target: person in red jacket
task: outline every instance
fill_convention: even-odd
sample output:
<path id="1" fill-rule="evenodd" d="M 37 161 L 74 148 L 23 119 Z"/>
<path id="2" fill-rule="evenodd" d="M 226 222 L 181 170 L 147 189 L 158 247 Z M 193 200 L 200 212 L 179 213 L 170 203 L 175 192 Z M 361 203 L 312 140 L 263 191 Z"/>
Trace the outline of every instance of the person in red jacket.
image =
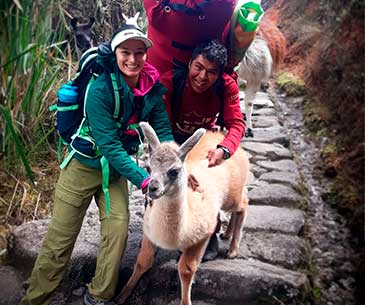
<path id="1" fill-rule="evenodd" d="M 205 41 L 216 39 L 224 45 L 226 45 L 230 23 L 230 19 L 234 10 L 237 0 L 144 0 L 144 5 L 148 19 L 148 37 L 153 41 L 154 47 L 148 50 L 148 57 L 147 61 L 157 68 L 161 75 L 167 71 L 172 70 L 174 63 L 179 63 L 187 64 L 191 57 L 192 52 L 196 45 Z"/>
<path id="2" fill-rule="evenodd" d="M 181 144 L 199 128 L 214 129 L 219 124 L 227 128 L 227 134 L 221 143 L 216 147 L 212 147 L 208 154 L 209 166 L 217 166 L 236 152 L 245 131 L 245 126 L 241 112 L 238 86 L 234 79 L 224 72 L 227 59 L 227 49 L 215 39 L 198 45 L 194 50 L 188 66 L 181 65 L 165 73 L 160 77 L 160 81 L 168 90 L 164 97 L 167 111 L 169 115 L 174 138 L 177 143 Z M 213 234 L 202 261 L 213 260 L 218 255 L 218 242 L 216 234 Z"/>

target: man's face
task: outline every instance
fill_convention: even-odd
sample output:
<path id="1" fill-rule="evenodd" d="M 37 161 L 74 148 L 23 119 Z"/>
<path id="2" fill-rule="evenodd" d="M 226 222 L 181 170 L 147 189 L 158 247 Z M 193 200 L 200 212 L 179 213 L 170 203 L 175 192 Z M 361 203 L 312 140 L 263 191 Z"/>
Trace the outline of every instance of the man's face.
<path id="1" fill-rule="evenodd" d="M 201 55 L 198 55 L 198 57 L 191 61 L 190 60 L 189 67 L 188 80 L 193 90 L 197 93 L 202 93 L 209 89 L 217 81 L 219 73 L 219 68 L 217 64 L 209 61 Z"/>

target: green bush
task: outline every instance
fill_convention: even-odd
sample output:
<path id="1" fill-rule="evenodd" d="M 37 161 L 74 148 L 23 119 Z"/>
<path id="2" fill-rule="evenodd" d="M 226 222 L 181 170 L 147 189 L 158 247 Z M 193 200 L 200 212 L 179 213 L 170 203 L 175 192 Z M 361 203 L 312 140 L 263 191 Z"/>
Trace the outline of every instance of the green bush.
<path id="1" fill-rule="evenodd" d="M 287 94 L 287 96 L 294 96 L 292 97 L 301 96 L 305 94 L 306 94 L 305 82 L 292 74 L 287 72 L 282 72 L 276 77 L 276 82 L 279 88 Z"/>
<path id="2" fill-rule="evenodd" d="M 35 1 L 28 0 L 22 1 L 6 0 L 0 2 L 0 67 L 1 71 L 0 86 L 0 127 L 1 131 L 0 140 L 0 159 L 5 167 L 10 168 L 13 173 L 18 174 L 24 169 L 29 178 L 33 181 L 33 175 L 29 160 L 37 153 L 37 149 L 47 141 L 47 135 L 52 132 L 53 125 L 44 126 L 49 101 L 55 98 L 54 93 L 60 82 L 59 75 L 61 69 L 68 63 L 66 54 L 61 48 L 67 49 L 67 42 L 63 41 L 65 34 L 65 25 L 60 1 L 47 0 Z"/>

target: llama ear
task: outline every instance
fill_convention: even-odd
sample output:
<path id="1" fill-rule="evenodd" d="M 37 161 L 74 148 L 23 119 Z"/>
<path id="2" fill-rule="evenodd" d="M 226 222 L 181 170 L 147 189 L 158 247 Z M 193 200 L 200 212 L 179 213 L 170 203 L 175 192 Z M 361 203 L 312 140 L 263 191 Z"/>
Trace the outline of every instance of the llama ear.
<path id="1" fill-rule="evenodd" d="M 199 128 L 201 129 L 196 130 L 193 135 L 186 140 L 180 147 L 178 154 L 181 161 L 184 162 L 186 156 L 190 151 L 199 141 L 206 131 L 204 128 Z"/>
<path id="2" fill-rule="evenodd" d="M 75 17 L 71 19 L 71 25 L 74 31 L 76 31 L 77 27 L 77 24 L 78 18 Z"/>
<path id="3" fill-rule="evenodd" d="M 125 21 L 126 21 L 130 18 L 128 17 L 123 13 L 122 12 L 122 16 Z"/>
<path id="4" fill-rule="evenodd" d="M 95 17 L 91 16 L 89 19 L 88 26 L 90 28 L 92 28 L 95 22 Z"/>
<path id="5" fill-rule="evenodd" d="M 140 126 L 143 132 L 145 137 L 147 140 L 150 148 L 152 152 L 156 150 L 160 144 L 160 142 L 155 132 L 151 126 L 146 122 L 140 122 Z"/>

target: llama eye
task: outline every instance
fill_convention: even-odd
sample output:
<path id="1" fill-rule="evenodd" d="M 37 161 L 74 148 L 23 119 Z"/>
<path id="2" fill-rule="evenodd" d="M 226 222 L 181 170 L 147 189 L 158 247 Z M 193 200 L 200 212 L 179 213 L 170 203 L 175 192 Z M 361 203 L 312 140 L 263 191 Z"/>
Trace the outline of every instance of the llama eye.
<path id="1" fill-rule="evenodd" d="M 168 175 L 170 179 L 176 179 L 178 177 L 179 173 L 179 169 L 171 169 L 167 172 L 167 176 Z"/>

